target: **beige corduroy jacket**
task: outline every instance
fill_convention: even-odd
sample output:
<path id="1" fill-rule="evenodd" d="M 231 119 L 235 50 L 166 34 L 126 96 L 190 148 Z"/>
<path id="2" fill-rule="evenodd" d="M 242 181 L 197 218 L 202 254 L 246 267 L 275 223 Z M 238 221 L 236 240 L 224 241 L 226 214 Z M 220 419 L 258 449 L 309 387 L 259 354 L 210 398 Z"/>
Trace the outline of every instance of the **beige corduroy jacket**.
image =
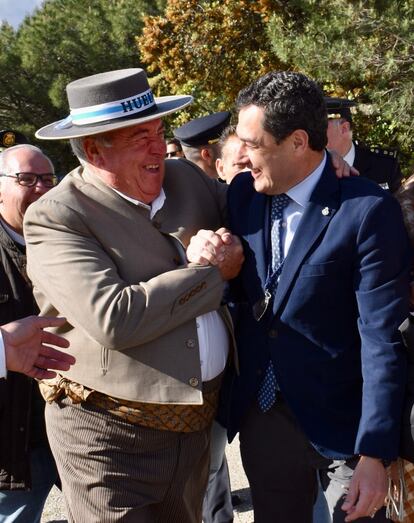
<path id="1" fill-rule="evenodd" d="M 231 321 L 226 310 L 220 307 L 224 285 L 217 267 L 183 266 L 176 240 L 186 247 L 192 235 L 202 228 L 215 230 L 225 223 L 225 186 L 211 180 L 190 162 L 183 160 L 168 160 L 163 188 L 167 200 L 151 221 L 146 210 L 125 200 L 93 174 L 80 167 L 68 174 L 60 184 L 29 207 L 25 217 L 25 236 L 27 243 L 28 273 L 33 282 L 35 295 L 43 315 L 59 315 L 67 317 L 67 325 L 60 331 L 69 339 L 76 363 L 64 376 L 87 387 L 121 399 L 154 403 L 202 404 L 200 361 L 195 317 L 210 311 L 220 310 L 230 330 Z"/>

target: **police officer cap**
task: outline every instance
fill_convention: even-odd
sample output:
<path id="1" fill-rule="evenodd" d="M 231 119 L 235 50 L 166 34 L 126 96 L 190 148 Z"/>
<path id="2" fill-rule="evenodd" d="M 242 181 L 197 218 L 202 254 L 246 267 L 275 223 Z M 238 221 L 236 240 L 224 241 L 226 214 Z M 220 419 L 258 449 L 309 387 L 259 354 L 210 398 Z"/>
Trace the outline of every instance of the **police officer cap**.
<path id="1" fill-rule="evenodd" d="M 26 144 L 30 143 L 26 136 L 21 133 L 21 132 L 8 129 L 9 130 L 0 130 L 0 152 L 6 148 L 11 147 L 17 145 Z"/>
<path id="2" fill-rule="evenodd" d="M 180 127 L 174 130 L 174 136 L 180 141 L 183 146 L 194 147 L 206 145 L 211 145 L 218 142 L 222 131 L 226 128 L 230 121 L 231 113 L 227 111 L 222 111 L 203 117 L 192 120 Z"/>
<path id="3" fill-rule="evenodd" d="M 341 98 L 329 97 L 325 97 L 325 102 L 327 110 L 328 115 L 328 119 L 342 118 L 350 122 L 352 121 L 352 117 L 351 113 L 350 108 L 356 105 L 355 101 L 347 99 Z"/>

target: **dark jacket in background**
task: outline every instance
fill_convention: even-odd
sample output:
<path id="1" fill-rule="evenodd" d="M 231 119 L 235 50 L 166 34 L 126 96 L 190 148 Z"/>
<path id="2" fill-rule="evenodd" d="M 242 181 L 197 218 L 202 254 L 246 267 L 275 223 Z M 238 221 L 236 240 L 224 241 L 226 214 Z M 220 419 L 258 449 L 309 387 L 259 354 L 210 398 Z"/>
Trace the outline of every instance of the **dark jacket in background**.
<path id="1" fill-rule="evenodd" d="M 36 381 L 19 373 L 8 372 L 7 379 L 0 379 L 0 490 L 9 490 L 30 488 L 30 449 L 42 445 L 47 445 L 47 441 L 43 416 L 44 402 L 40 395 Z M 0 223 L 0 325 L 27 316 L 39 313 L 33 297 L 31 285 L 26 273 L 26 262 L 25 247 L 17 244 L 11 239 Z"/>
<path id="2" fill-rule="evenodd" d="M 401 186 L 402 176 L 398 160 L 392 152 L 388 153 L 380 149 L 370 149 L 360 144 L 355 144 L 355 158 L 353 166 L 359 171 L 360 175 L 368 178 L 393 193 Z"/>

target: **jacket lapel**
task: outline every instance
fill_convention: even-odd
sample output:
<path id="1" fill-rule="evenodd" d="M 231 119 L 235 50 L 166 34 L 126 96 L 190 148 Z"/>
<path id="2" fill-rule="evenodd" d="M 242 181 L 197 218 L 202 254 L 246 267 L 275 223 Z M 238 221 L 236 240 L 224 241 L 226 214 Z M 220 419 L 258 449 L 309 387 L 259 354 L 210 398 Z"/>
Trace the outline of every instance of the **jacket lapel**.
<path id="1" fill-rule="evenodd" d="M 253 260 L 256 266 L 256 270 L 261 282 L 263 289 L 265 285 L 267 273 L 267 251 L 266 247 L 268 242 L 269 228 L 266 226 L 267 222 L 267 196 L 259 193 L 255 193 L 252 200 L 249 210 L 248 225 L 248 233 L 246 239 L 250 248 L 250 253 L 255 259 Z"/>
<path id="2" fill-rule="evenodd" d="M 334 215 L 338 207 L 339 197 L 339 184 L 328 157 L 327 163 L 319 181 L 312 194 L 309 202 L 306 207 L 284 263 L 273 304 L 273 313 L 276 315 L 294 280 L 300 267 L 311 248 L 318 239 Z"/>

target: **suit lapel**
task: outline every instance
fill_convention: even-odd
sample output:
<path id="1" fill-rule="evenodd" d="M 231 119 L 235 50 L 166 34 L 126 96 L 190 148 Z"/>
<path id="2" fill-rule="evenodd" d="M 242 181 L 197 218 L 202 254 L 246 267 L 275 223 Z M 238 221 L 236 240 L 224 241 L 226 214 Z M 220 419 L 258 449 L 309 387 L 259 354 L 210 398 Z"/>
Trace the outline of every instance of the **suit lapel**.
<path id="1" fill-rule="evenodd" d="M 249 208 L 248 227 L 248 233 L 246 239 L 251 250 L 251 253 L 255 258 L 254 262 L 256 266 L 257 273 L 262 283 L 262 288 L 264 288 L 267 274 L 267 246 L 269 233 L 269 229 L 267 226 L 267 206 L 268 196 L 255 192 L 253 196 L 252 202 Z"/>
<path id="2" fill-rule="evenodd" d="M 319 181 L 312 194 L 309 202 L 306 207 L 284 263 L 273 304 L 273 313 L 276 315 L 280 306 L 287 294 L 300 267 L 309 251 L 327 226 L 334 215 L 338 207 L 338 199 L 339 184 L 328 157 L 327 163 Z"/>

